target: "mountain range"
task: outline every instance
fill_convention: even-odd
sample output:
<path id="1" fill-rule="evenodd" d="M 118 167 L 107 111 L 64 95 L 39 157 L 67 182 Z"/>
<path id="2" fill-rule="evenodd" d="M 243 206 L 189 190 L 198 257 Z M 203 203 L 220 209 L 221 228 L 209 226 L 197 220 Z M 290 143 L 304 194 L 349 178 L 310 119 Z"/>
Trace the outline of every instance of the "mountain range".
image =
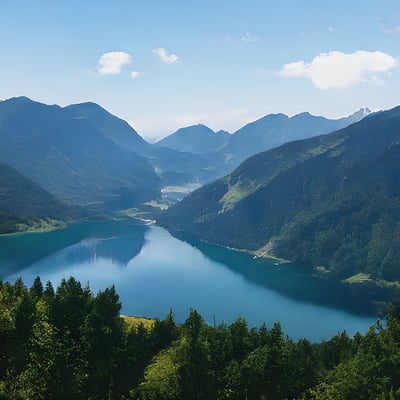
<path id="1" fill-rule="evenodd" d="M 306 114 L 290 118 L 282 114 L 270 115 L 244 127 L 232 135 L 224 131 L 215 132 L 203 125 L 199 125 L 183 128 L 155 144 L 150 145 L 126 122 L 111 114 L 95 103 L 84 103 L 61 107 L 57 105 L 48 105 L 33 101 L 26 97 L 17 97 L 0 102 L 0 162 L 5 163 L 65 203 L 84 205 L 108 210 L 132 207 L 146 201 L 161 198 L 161 188 L 171 186 L 197 186 L 216 179 L 229 172 L 247 156 L 296 137 L 311 136 L 348 124 L 364 116 L 364 110 L 342 120 L 331 120 Z"/>
<path id="2" fill-rule="evenodd" d="M 305 113 L 298 114 L 292 117 L 282 114 L 270 114 L 246 125 L 232 134 L 225 131 L 214 132 L 206 126 L 201 124 L 182 128 L 156 143 L 156 146 L 165 147 L 175 150 L 193 153 L 209 160 L 210 177 L 216 178 L 230 172 L 247 158 L 260 152 L 268 150 L 288 142 L 307 138 L 335 131 L 360 120 L 372 112 L 367 108 L 362 108 L 346 118 L 336 119 L 330 119 Z"/>
<path id="3" fill-rule="evenodd" d="M 333 133 L 291 142 L 249 158 L 230 174 L 193 192 L 159 217 L 158 221 L 176 235 L 226 246 L 254 251 L 258 254 L 268 254 L 309 266 L 321 266 L 342 279 L 361 272 L 368 273 L 371 277 L 389 280 L 400 279 L 399 265 L 400 253 L 400 106 L 391 110 L 370 115 L 360 121 Z"/>

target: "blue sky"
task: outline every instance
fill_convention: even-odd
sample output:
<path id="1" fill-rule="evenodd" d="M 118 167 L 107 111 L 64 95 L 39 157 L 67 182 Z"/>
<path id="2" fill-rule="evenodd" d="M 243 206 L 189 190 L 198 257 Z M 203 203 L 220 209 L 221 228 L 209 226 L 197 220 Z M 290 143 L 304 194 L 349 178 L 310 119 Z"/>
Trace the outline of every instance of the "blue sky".
<path id="1" fill-rule="evenodd" d="M 146 139 L 153 140 L 171 133 L 180 127 L 203 122 L 214 130 L 225 129 L 233 132 L 248 122 L 270 113 L 282 112 L 291 115 L 305 111 L 334 118 L 348 115 L 365 105 L 374 110 L 390 108 L 400 103 L 400 0 L 333 1 L 329 2 L 310 0 L 249 1 L 219 0 L 154 0 L 138 1 L 132 0 L 96 1 L 0 0 L 0 99 L 24 95 L 41 102 L 64 105 L 86 101 L 97 102 L 114 114 L 126 120 Z"/>

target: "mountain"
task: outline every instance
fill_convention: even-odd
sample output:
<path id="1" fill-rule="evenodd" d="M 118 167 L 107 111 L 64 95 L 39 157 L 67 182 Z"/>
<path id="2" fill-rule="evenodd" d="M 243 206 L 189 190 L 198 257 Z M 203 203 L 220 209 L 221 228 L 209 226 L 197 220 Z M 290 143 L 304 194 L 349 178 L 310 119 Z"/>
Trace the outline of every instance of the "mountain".
<path id="1" fill-rule="evenodd" d="M 175 165 L 173 175 L 179 180 L 191 179 L 192 182 L 206 183 L 223 176 L 231 171 L 247 158 L 258 153 L 278 146 L 291 141 L 307 138 L 331 132 L 347 126 L 362 119 L 371 112 L 368 108 L 363 108 L 348 117 L 334 120 L 312 115 L 308 113 L 303 113 L 290 117 L 284 114 L 270 114 L 258 120 L 248 124 L 232 134 L 225 131 L 216 132 L 201 124 L 182 128 L 153 145 L 153 148 L 165 148 L 186 153 L 185 160 L 191 158 L 191 154 L 195 155 L 189 165 L 194 163 L 198 166 L 205 165 L 195 169 L 187 168 L 186 163 L 179 163 L 180 156 L 175 152 L 173 156 Z M 165 164 L 173 158 L 164 157 L 162 164 L 157 163 L 159 159 L 156 155 L 154 164 L 159 170 L 164 170 Z M 179 171 L 185 171 L 184 175 Z"/>
<path id="2" fill-rule="evenodd" d="M 400 106 L 391 110 L 370 115 L 359 122 L 333 133 L 304 140 L 291 142 L 248 159 L 229 175 L 205 186 L 189 195 L 159 218 L 159 222 L 177 235 L 232 247 L 267 253 L 309 266 L 324 266 L 338 277 L 345 278 L 364 271 L 375 278 L 395 280 L 400 278 Z"/>
<path id="3" fill-rule="evenodd" d="M 226 131 L 221 131 L 215 132 L 205 125 L 198 124 L 180 129 L 156 143 L 152 147 L 152 151 L 148 154 L 152 164 L 159 173 L 161 179 L 166 186 L 171 185 L 188 186 L 188 184 L 203 184 L 216 179 L 222 176 L 223 172 L 220 167 L 223 164 L 224 154 L 223 150 L 226 146 L 229 140 L 230 134 Z"/>
<path id="4" fill-rule="evenodd" d="M 58 201 L 55 197 L 4 163 L 0 163 L 0 233 L 10 232 L 14 232 L 22 229 L 21 225 L 26 227 L 31 225 L 41 219 L 50 219 L 65 220 L 72 217 L 75 211 Z"/>
<path id="5" fill-rule="evenodd" d="M 133 152 L 140 154 L 146 154 L 150 149 L 150 145 L 125 121 L 111 114 L 96 103 L 88 102 L 86 103 L 76 104 L 65 107 L 64 111 L 74 119 L 84 119 L 88 120 L 106 137 L 110 139 L 121 148 Z"/>
<path id="6" fill-rule="evenodd" d="M 360 120 L 371 112 L 367 108 L 363 108 L 348 117 L 335 120 L 313 115 L 306 112 L 290 117 L 284 114 L 271 114 L 244 126 L 233 134 L 225 151 L 228 155 L 232 165 L 236 166 L 247 158 L 262 151 L 268 150 L 288 142 L 307 138 L 332 132 L 345 127 Z"/>
<path id="7" fill-rule="evenodd" d="M 246 157 L 289 140 L 295 137 L 310 136 L 333 129 L 333 125 L 351 123 L 350 118 L 334 121 L 312 116 L 306 113 L 290 118 L 281 114 L 268 116 L 245 127 L 232 135 L 225 131 L 214 132 L 203 124 L 184 128 L 151 146 L 128 124 L 94 103 L 83 103 L 62 107 L 35 102 L 25 97 L 19 97 L 0 102 L 0 159 L 63 201 L 81 205 L 95 205 L 100 208 L 126 208 L 161 196 L 160 189 L 172 186 L 191 188 L 218 178 L 230 172 Z M 352 116 L 353 120 L 361 119 L 363 111 Z"/>
<path id="8" fill-rule="evenodd" d="M 166 147 L 175 150 L 193 153 L 196 154 L 203 154 L 216 153 L 226 147 L 229 141 L 230 135 L 227 131 L 221 131 L 215 132 L 205 125 L 199 124 L 179 129 L 179 130 L 156 143 L 156 147 Z"/>
<path id="9" fill-rule="evenodd" d="M 130 150 L 137 148 L 139 152 L 146 149 L 147 145 L 129 125 L 110 114 L 100 107 L 91 103 L 80 104 L 63 108 L 56 105 L 51 106 L 35 102 L 25 97 L 9 99 L 0 103 L 0 160 L 8 164 L 49 192 L 61 199 L 70 203 L 83 204 L 95 203 L 104 206 L 114 208 L 128 207 L 143 201 L 159 197 L 160 181 L 147 159 Z"/>

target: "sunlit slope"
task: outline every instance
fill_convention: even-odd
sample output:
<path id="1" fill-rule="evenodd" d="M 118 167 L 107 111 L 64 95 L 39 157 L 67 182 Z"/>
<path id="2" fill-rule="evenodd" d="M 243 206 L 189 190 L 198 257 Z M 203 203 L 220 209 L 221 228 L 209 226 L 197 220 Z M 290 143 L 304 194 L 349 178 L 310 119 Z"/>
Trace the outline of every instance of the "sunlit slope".
<path id="1" fill-rule="evenodd" d="M 310 265 L 323 265 L 343 276 L 349 276 L 361 271 L 390 280 L 400 278 L 400 106 L 391 110 L 372 115 L 355 124 L 334 133 L 305 140 L 292 142 L 272 150 L 257 155 L 243 162 L 233 173 L 194 192 L 159 218 L 160 222 L 179 235 L 195 238 L 233 247 L 254 250 L 263 249 L 280 257 Z"/>

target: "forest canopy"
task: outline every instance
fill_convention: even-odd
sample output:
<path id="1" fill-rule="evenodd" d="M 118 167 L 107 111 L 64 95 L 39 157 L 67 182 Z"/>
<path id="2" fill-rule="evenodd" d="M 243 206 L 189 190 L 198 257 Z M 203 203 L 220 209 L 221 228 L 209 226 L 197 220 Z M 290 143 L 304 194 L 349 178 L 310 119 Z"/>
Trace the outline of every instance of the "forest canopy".
<path id="1" fill-rule="evenodd" d="M 0 282 L 0 399 L 135 399 L 139 400 L 186 399 L 373 399 L 400 399 L 400 306 L 392 305 L 385 325 L 378 321 L 364 336 L 358 333 L 351 338 L 344 331 L 321 343 L 312 343 L 305 339 L 294 341 L 283 332 L 278 321 L 268 328 L 265 324 L 257 328 L 250 328 L 241 316 L 232 324 L 208 325 L 196 310 L 191 309 L 185 324 L 177 325 L 171 312 L 162 320 L 156 319 L 151 323 L 128 324 L 120 314 L 121 306 L 118 295 L 114 286 L 94 294 L 73 278 L 64 279 L 55 290 L 49 281 L 44 286 L 38 277 L 28 289 L 20 279 L 14 283 Z"/>

